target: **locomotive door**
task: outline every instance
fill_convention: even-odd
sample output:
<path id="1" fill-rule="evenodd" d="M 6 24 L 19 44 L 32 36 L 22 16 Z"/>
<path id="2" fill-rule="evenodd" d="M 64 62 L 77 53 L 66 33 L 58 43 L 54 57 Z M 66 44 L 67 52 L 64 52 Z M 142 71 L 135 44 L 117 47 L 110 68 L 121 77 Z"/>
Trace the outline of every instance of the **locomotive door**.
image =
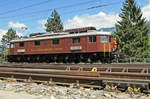
<path id="1" fill-rule="evenodd" d="M 86 52 L 87 50 L 87 38 L 86 37 L 82 37 L 81 41 L 82 39 L 81 44 L 82 48 L 82 52 Z"/>
<path id="2" fill-rule="evenodd" d="M 97 36 L 95 35 L 91 35 L 93 36 L 88 36 L 87 39 L 87 52 L 95 52 L 97 49 Z"/>

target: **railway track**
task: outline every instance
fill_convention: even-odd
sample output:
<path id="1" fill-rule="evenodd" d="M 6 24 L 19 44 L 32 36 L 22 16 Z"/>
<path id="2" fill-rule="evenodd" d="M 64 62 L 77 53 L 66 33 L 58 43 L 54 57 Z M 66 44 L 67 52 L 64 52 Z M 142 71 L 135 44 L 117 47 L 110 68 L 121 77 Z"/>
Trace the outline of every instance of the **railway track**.
<path id="1" fill-rule="evenodd" d="M 150 67 L 150 64 L 149 63 L 141 64 L 54 64 L 40 63 L 28 63 L 30 64 L 26 63 L 7 63 L 5 64 L 0 64 L 0 68 L 3 67 L 8 67 L 23 68 L 42 68 L 40 69 L 44 68 L 42 69 L 46 68 L 44 69 L 48 68 L 46 69 L 51 68 L 57 68 L 61 69 L 63 67 Z"/>
<path id="2" fill-rule="evenodd" d="M 126 88 L 128 86 L 130 86 L 140 88 L 147 90 L 149 90 L 150 86 L 150 65 L 146 64 L 147 65 L 141 64 L 141 67 L 139 64 L 133 65 L 132 63 L 132 66 L 125 64 L 124 66 L 122 65 L 118 66 L 108 65 L 107 64 L 99 66 L 100 65 L 93 65 L 89 64 L 87 67 L 83 65 L 51 65 L 45 64 L 38 66 L 37 65 L 39 64 L 5 64 L 1 64 L 0 67 L 0 78 L 3 79 L 9 79 L 7 78 L 15 79 L 23 81 L 42 82 L 49 84 L 54 83 L 52 84 L 70 85 L 81 86 L 99 88 L 103 88 L 107 85 L 113 85 Z"/>

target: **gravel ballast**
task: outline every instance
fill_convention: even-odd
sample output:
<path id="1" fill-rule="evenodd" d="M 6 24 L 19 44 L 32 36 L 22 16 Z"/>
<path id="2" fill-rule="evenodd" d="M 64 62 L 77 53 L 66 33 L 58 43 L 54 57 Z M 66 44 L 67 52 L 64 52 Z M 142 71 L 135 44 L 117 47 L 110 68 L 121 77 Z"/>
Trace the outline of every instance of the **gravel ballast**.
<path id="1" fill-rule="evenodd" d="M 96 90 L 88 88 L 78 87 L 80 88 L 75 88 L 62 86 L 50 85 L 49 86 L 47 85 L 32 83 L 13 82 L 9 82 L 0 80 L 0 99 L 150 99 L 150 96 L 147 94 L 140 93 L 136 94 L 129 94 L 125 92 L 112 92 L 101 90 Z"/>

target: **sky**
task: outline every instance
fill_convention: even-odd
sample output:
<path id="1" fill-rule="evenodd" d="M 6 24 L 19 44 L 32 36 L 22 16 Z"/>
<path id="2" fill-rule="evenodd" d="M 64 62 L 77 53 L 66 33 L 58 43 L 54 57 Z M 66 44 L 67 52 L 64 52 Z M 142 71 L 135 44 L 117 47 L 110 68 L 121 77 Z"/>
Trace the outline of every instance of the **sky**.
<path id="1" fill-rule="evenodd" d="M 118 14 L 122 12 L 121 11 L 122 5 L 125 0 L 0 0 L 0 41 L 2 37 L 5 33 L 6 33 L 9 28 L 14 28 L 12 29 L 16 30 L 17 34 L 21 36 L 26 36 L 30 34 L 30 33 L 45 32 L 45 28 L 44 25 L 49 16 L 50 18 L 51 16 L 51 12 L 55 9 L 56 9 L 60 16 L 64 26 L 64 29 L 78 28 L 80 27 L 93 26 L 97 28 L 97 29 L 101 28 L 105 28 L 114 27 L 117 20 L 119 20 Z M 143 17 L 144 17 L 148 20 L 150 20 L 150 0 L 136 0 L 138 6 L 141 7 L 143 13 Z M 100 6 L 102 7 L 94 8 L 92 7 L 96 7 L 94 6 Z M 93 9 L 89 9 L 91 8 L 93 8 Z"/>

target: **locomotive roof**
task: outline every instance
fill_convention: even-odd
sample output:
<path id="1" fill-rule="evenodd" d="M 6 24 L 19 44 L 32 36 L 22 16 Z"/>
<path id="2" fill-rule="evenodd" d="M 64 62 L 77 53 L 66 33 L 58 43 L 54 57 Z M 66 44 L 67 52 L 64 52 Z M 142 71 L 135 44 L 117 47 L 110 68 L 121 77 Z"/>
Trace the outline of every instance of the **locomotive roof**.
<path id="1" fill-rule="evenodd" d="M 94 35 L 112 35 L 112 33 L 110 32 L 106 32 L 100 31 L 90 30 L 90 31 L 83 33 L 77 33 L 73 34 L 65 33 L 63 31 L 62 35 L 60 32 L 61 35 L 55 35 L 51 36 L 51 33 L 49 36 L 48 34 L 44 34 L 44 36 L 40 35 L 41 36 L 30 37 L 26 38 L 22 38 L 14 40 L 11 41 L 11 43 L 17 42 L 32 41 L 39 40 L 54 39 L 66 38 L 73 37 L 89 36 Z"/>
<path id="2" fill-rule="evenodd" d="M 31 37 L 41 37 L 48 36 L 52 36 L 65 35 L 69 33 L 65 32 L 57 33 L 50 32 L 46 32 L 48 33 L 45 33 L 41 35 L 42 34 L 30 36 Z"/>

